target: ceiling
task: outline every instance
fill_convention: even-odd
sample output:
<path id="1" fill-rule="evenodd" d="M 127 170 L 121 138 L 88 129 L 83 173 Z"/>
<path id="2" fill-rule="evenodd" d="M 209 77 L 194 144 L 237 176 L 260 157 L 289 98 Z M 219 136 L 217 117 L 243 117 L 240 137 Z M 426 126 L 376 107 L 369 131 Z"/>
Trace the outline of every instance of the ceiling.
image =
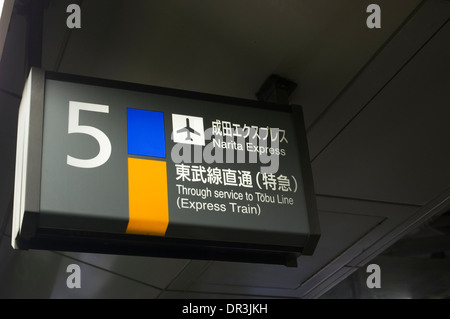
<path id="1" fill-rule="evenodd" d="M 450 86 L 450 2 L 443 0 L 378 0 L 381 10 L 381 29 L 368 29 L 366 7 L 374 1 L 351 0 L 339 1 L 324 0 L 182 1 L 126 1 L 110 0 L 80 1 L 82 29 L 66 28 L 67 6 L 78 1 L 46 1 L 42 47 L 42 67 L 47 70 L 251 99 L 269 75 L 277 74 L 298 84 L 289 103 L 303 106 L 322 235 L 314 255 L 298 257 L 298 268 L 271 265 L 44 251 L 13 251 L 10 245 L 17 113 L 26 75 L 26 20 L 18 0 L 11 18 L 0 67 L 0 210 L 0 298 L 346 298 L 448 298 L 450 294 L 449 240 L 450 182 L 450 94 L 448 90 Z M 382 289 L 369 289 L 365 283 L 368 263 L 378 263 L 382 270 Z M 81 266 L 83 284 L 81 289 L 68 289 L 66 267 L 73 262 Z"/>

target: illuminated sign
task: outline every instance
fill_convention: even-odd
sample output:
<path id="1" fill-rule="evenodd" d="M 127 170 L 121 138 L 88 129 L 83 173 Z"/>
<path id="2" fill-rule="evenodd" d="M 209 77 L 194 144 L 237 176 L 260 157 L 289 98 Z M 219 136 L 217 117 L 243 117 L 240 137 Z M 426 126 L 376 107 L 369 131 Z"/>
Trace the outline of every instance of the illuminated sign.
<path id="1" fill-rule="evenodd" d="M 45 72 L 34 68 L 25 88 L 19 114 L 19 122 L 13 231 L 13 247 L 18 248 L 54 249 L 224 260 L 295 264 L 298 254 L 312 254 L 320 235 L 301 108 L 133 84 Z"/>

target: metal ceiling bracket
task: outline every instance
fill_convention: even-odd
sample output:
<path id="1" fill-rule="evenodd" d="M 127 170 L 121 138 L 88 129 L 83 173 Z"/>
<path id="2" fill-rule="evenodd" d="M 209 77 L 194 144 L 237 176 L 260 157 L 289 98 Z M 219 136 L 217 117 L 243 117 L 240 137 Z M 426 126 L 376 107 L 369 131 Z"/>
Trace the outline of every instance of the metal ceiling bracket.
<path id="1" fill-rule="evenodd" d="M 289 98 L 292 93 L 296 88 L 297 84 L 291 81 L 281 77 L 275 74 L 271 74 L 265 81 L 260 88 L 256 94 L 257 100 L 264 102 L 269 102 L 281 104 L 289 104 Z"/>

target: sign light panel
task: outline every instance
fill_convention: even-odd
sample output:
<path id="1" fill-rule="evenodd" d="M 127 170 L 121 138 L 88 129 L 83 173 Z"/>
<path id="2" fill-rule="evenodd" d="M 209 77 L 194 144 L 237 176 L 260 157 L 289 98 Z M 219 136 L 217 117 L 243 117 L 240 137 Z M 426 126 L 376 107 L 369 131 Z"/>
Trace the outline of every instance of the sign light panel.
<path id="1" fill-rule="evenodd" d="M 294 264 L 300 254 L 312 254 L 320 236 L 301 107 L 263 104 L 257 102 L 146 86 L 45 72 L 33 68 L 25 90 L 19 117 L 18 151 L 16 173 L 16 195 L 14 211 L 13 247 L 19 248 L 55 249 L 177 257 Z"/>

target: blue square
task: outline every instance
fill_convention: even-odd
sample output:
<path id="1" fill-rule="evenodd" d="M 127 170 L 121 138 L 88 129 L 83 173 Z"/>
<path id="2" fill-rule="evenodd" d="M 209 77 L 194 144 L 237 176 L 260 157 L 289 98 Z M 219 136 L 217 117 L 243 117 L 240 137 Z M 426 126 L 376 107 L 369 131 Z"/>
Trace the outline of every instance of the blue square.
<path id="1" fill-rule="evenodd" d="M 127 122 L 128 144 L 128 154 L 135 155 L 139 155 L 164 158 L 166 157 L 165 146 L 164 113 L 160 112 L 127 108 Z"/>

